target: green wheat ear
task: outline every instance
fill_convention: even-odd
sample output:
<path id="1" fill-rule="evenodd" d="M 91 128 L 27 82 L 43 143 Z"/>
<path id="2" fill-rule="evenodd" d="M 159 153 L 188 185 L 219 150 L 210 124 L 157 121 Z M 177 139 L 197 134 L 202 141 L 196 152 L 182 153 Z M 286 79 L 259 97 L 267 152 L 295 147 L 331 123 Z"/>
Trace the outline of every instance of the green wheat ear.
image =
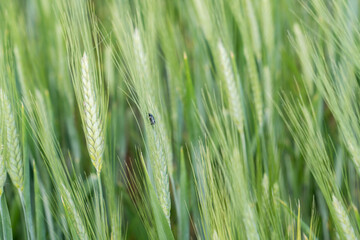
<path id="1" fill-rule="evenodd" d="M 348 216 L 342 204 L 335 196 L 336 195 L 332 195 L 332 204 L 334 208 L 335 212 L 336 215 L 339 221 L 340 226 L 344 234 L 344 237 L 348 240 L 358 239 L 355 236 L 354 230 L 351 224 Z"/>
<path id="2" fill-rule="evenodd" d="M 132 35 L 135 60 L 137 64 L 138 77 L 137 80 L 134 84 L 135 89 L 139 97 L 139 106 L 152 112 L 156 116 L 158 116 L 156 126 L 157 127 L 151 128 L 146 127 L 149 140 L 148 142 L 149 146 L 151 161 L 151 165 L 156 193 L 163 211 L 170 226 L 170 214 L 171 206 L 169 178 L 169 168 L 172 172 L 171 149 L 165 130 L 165 126 L 161 118 L 161 115 L 156 104 L 154 104 L 152 87 L 150 83 L 150 70 L 147 63 L 148 59 L 145 51 L 140 33 L 138 29 L 135 29 Z M 143 90 L 146 89 L 146 94 Z"/>
<path id="3" fill-rule="evenodd" d="M 96 169 L 97 173 L 100 174 L 102 167 L 104 147 L 104 140 L 102 124 L 99 114 L 100 112 L 98 104 L 96 100 L 96 95 L 92 83 L 90 79 L 88 58 L 85 52 L 81 60 L 81 69 L 82 91 L 82 95 L 84 114 L 84 119 L 85 131 L 87 146 L 92 163 Z"/>
<path id="4" fill-rule="evenodd" d="M 6 143 L 5 160 L 6 168 L 15 187 L 21 191 L 23 190 L 24 186 L 24 173 L 23 164 L 19 139 L 18 132 L 16 125 L 15 118 L 13 113 L 11 104 L 7 96 L 4 91 L 0 88 L 0 98 L 2 102 L 2 113 L 4 118 L 6 135 Z"/>
<path id="5" fill-rule="evenodd" d="M 235 80 L 233 71 L 231 65 L 230 59 L 222 42 L 220 40 L 218 43 L 218 47 L 220 59 L 222 77 L 224 80 L 226 90 L 226 94 L 228 99 L 229 104 L 229 108 L 231 117 L 241 135 L 244 130 L 244 117 L 240 97 Z"/>
<path id="6" fill-rule="evenodd" d="M 83 221 L 79 213 L 70 193 L 64 185 L 62 185 L 63 191 L 63 195 L 61 196 L 61 200 L 65 210 L 68 215 L 69 218 L 75 228 L 76 233 L 77 235 L 81 240 L 85 240 L 89 239 L 86 229 L 83 223 Z"/>

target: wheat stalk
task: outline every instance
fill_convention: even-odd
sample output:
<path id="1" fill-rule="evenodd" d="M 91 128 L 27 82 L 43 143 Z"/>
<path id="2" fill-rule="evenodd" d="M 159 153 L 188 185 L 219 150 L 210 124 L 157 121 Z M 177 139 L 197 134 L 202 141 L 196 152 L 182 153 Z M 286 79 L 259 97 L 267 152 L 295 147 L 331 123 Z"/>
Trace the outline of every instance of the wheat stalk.
<path id="1" fill-rule="evenodd" d="M 84 115 L 84 120 L 86 140 L 88 150 L 92 163 L 96 169 L 98 175 L 100 174 L 102 166 L 104 147 L 103 125 L 99 115 L 100 111 L 96 97 L 93 84 L 90 79 L 88 58 L 85 52 L 81 60 L 81 69 L 82 91 L 82 95 Z"/>
<path id="2" fill-rule="evenodd" d="M 340 226 L 344 234 L 344 237 L 349 240 L 351 240 L 356 239 L 354 231 L 351 224 L 348 216 L 342 204 L 335 196 L 336 195 L 332 195 L 332 204 L 334 208 L 336 216 L 340 224 Z"/>
<path id="3" fill-rule="evenodd" d="M 225 84 L 227 97 L 228 99 L 230 111 L 231 116 L 240 134 L 242 134 L 244 129 L 243 120 L 244 122 L 243 112 L 240 100 L 240 96 L 237 89 L 233 72 L 231 65 L 230 60 L 222 42 L 220 40 L 218 43 L 218 47 L 220 58 L 221 67 L 221 71 Z"/>
<path id="4" fill-rule="evenodd" d="M 4 91 L 0 88 L 0 97 L 2 104 L 3 109 L 2 113 L 4 117 L 6 134 L 6 161 L 5 159 L 6 168 L 15 187 L 20 191 L 22 191 L 24 186 L 24 174 L 23 163 L 21 155 L 20 145 L 18 133 L 15 120 L 14 114 L 13 114 L 10 102 L 7 96 Z"/>

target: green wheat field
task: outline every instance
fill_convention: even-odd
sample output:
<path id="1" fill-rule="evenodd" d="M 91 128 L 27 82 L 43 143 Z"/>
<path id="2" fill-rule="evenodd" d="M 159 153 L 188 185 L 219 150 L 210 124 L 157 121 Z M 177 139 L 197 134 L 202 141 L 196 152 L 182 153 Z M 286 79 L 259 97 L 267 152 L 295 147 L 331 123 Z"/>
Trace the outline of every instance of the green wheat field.
<path id="1" fill-rule="evenodd" d="M 0 0 L 0 239 L 43 240 L 73 239 L 88 240 L 146 239 L 273 240 L 360 239 L 360 0 Z"/>

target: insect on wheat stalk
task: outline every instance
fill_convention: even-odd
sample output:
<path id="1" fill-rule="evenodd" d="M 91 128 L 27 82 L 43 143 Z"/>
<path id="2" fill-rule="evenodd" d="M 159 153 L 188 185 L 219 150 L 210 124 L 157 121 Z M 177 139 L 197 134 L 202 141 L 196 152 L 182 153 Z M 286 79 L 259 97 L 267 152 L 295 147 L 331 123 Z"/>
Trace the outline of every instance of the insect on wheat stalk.
<path id="1" fill-rule="evenodd" d="M 134 82 L 135 88 L 139 97 L 140 106 L 152 109 L 152 113 L 148 113 L 148 117 L 151 125 L 153 127 L 149 136 L 151 139 L 149 142 L 150 146 L 151 166 L 154 178 L 154 182 L 157 198 L 159 199 L 160 205 L 170 226 L 170 217 L 171 201 L 170 199 L 168 165 L 171 167 L 171 151 L 167 140 L 164 123 L 158 117 L 155 123 L 155 116 L 160 116 L 157 106 L 154 104 L 152 87 L 149 80 L 150 72 L 147 63 L 147 56 L 143 46 L 139 30 L 135 28 L 133 35 L 134 52 L 135 60 L 137 64 L 136 69 L 138 73 L 136 80 Z M 147 94 L 141 94 L 142 90 L 146 88 Z M 156 122 L 157 127 L 154 127 Z"/>

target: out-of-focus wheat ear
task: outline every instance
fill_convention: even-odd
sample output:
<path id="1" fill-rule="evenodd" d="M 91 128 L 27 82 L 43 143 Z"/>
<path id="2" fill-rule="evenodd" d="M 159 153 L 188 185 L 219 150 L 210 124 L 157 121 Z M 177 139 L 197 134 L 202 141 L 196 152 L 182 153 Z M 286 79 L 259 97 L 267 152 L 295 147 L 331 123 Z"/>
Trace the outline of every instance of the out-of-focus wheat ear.
<path id="1" fill-rule="evenodd" d="M 104 144 L 103 125 L 100 116 L 99 117 L 100 112 L 98 103 L 94 89 L 94 85 L 92 83 L 90 79 L 89 68 L 89 63 L 88 58 L 85 52 L 81 60 L 81 69 L 82 91 L 83 108 L 84 112 L 83 120 L 85 127 L 84 126 L 87 146 L 88 150 L 92 163 L 96 169 L 98 175 L 100 174 L 102 166 L 104 148 Z"/>
<path id="2" fill-rule="evenodd" d="M 309 44 L 299 25 L 298 24 L 294 24 L 295 41 L 296 48 L 301 64 L 303 72 L 303 77 L 309 92 L 313 94 L 313 80 L 314 72 L 312 62 L 308 48 Z"/>
<path id="3" fill-rule="evenodd" d="M 228 99 L 231 117 L 241 135 L 244 129 L 244 125 L 243 123 L 244 119 L 242 107 L 240 99 L 240 95 L 235 81 L 234 75 L 229 57 L 224 47 L 223 43 L 220 40 L 218 43 L 218 47 L 220 59 L 222 77 L 225 83 L 226 93 Z"/>
<path id="4" fill-rule="evenodd" d="M 272 193 L 271 191 L 274 206 L 275 206 L 277 212 L 280 212 L 280 193 L 279 184 L 276 182 L 275 182 L 272 188 Z"/>
<path id="5" fill-rule="evenodd" d="M 248 239 L 255 239 L 253 240 L 260 239 L 259 234 L 257 229 L 257 225 L 254 212 L 254 208 L 253 210 L 251 206 L 249 201 L 248 204 L 248 206 L 245 206 L 244 209 L 244 214 L 243 212 L 244 217 L 243 219 L 246 231 L 246 236 L 247 234 Z"/>
<path id="6" fill-rule="evenodd" d="M 75 229 L 77 235 L 81 240 L 85 240 L 89 239 L 86 229 L 84 225 L 81 217 L 78 211 L 70 193 L 63 184 L 62 186 L 62 193 L 61 200 L 64 207 L 66 213 L 71 223 Z"/>
<path id="7" fill-rule="evenodd" d="M 275 37 L 274 39 L 275 33 L 272 14 L 273 13 L 272 8 L 271 1 L 269 0 L 262 0 L 261 8 L 262 10 L 262 23 L 263 37 L 266 48 L 268 55 L 268 56 L 273 54 L 274 45 Z"/>
<path id="8" fill-rule="evenodd" d="M 262 49 L 261 40 L 258 23 L 256 17 L 255 11 L 251 0 L 246 0 L 246 12 L 248 20 L 248 22 L 250 26 L 250 32 L 252 41 L 252 47 L 253 49 L 257 60 L 260 61 L 261 59 L 261 53 Z"/>
<path id="9" fill-rule="evenodd" d="M 259 126 L 261 129 L 263 122 L 263 108 L 262 91 L 260 83 L 257 69 L 255 60 L 249 49 L 245 48 L 244 51 L 245 56 L 247 64 L 248 64 L 248 71 L 252 90 L 254 99 L 256 113 L 258 121 Z"/>
<path id="10" fill-rule="evenodd" d="M 265 112 L 265 118 L 269 127 L 273 126 L 272 125 L 273 109 L 273 82 L 271 76 L 270 68 L 268 66 L 264 66 L 263 71 L 264 80 L 264 84 Z"/>
<path id="11" fill-rule="evenodd" d="M 212 240 L 220 240 L 220 239 L 216 230 L 214 230 L 212 236 Z"/>
<path id="12" fill-rule="evenodd" d="M 14 115 L 11 104 L 5 92 L 0 88 L 0 99 L 2 103 L 2 112 L 6 135 L 5 158 L 6 168 L 8 172 L 13 183 L 18 190 L 22 191 L 24 187 L 24 167 L 21 152 L 19 137 Z"/>
<path id="13" fill-rule="evenodd" d="M 266 202 L 266 204 L 269 199 L 269 179 L 266 173 L 265 173 L 262 180 L 262 186 L 263 194 L 262 194 L 264 202 Z"/>
<path id="14" fill-rule="evenodd" d="M 332 204 L 333 206 L 342 231 L 343 231 L 344 237 L 348 240 L 350 240 L 357 239 L 355 235 L 354 230 L 351 224 L 348 216 L 342 204 L 335 196 L 336 195 L 332 195 Z"/>

